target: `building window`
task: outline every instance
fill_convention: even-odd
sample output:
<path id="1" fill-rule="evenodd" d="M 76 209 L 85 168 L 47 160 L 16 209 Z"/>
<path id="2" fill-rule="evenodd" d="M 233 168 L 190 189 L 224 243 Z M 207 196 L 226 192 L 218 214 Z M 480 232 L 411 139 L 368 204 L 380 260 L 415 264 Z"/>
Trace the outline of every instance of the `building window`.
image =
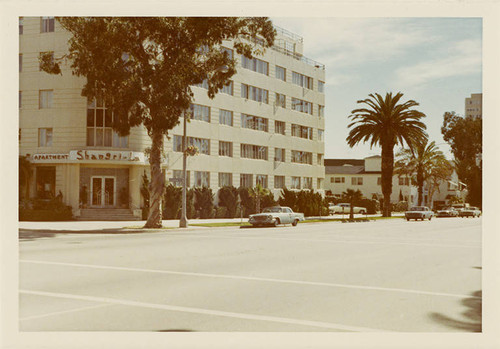
<path id="1" fill-rule="evenodd" d="M 317 189 L 319 190 L 323 188 L 323 183 L 324 179 L 322 178 L 317 178 Z"/>
<path id="2" fill-rule="evenodd" d="M 302 100 L 296 98 L 292 98 L 292 104 L 291 109 L 297 111 L 310 114 L 311 115 L 313 114 L 312 109 L 312 104 L 313 103 Z"/>
<path id="3" fill-rule="evenodd" d="M 221 173 L 223 172 L 219 173 L 219 187 L 230 186 L 232 186 L 232 173 Z"/>
<path id="4" fill-rule="evenodd" d="M 325 107 L 321 105 L 318 105 L 318 116 L 320 117 L 324 117 L 324 113 Z"/>
<path id="5" fill-rule="evenodd" d="M 50 51 L 46 52 L 42 52 L 39 54 L 39 58 L 41 58 L 43 56 L 50 56 L 51 63 L 54 63 L 54 52 Z M 42 64 L 40 60 L 39 67 L 39 71 L 42 71 Z"/>
<path id="6" fill-rule="evenodd" d="M 283 81 L 286 81 L 286 69 L 282 67 L 278 66 L 276 66 L 276 78 Z"/>
<path id="7" fill-rule="evenodd" d="M 294 72 L 292 72 L 292 83 L 307 89 L 313 89 L 313 80 L 312 78 L 302 74 Z"/>
<path id="8" fill-rule="evenodd" d="M 280 189 L 285 187 L 285 176 L 274 176 L 274 188 L 276 189 Z"/>
<path id="9" fill-rule="evenodd" d="M 19 54 L 19 72 L 22 72 L 23 62 L 23 55 L 21 54 Z"/>
<path id="10" fill-rule="evenodd" d="M 36 168 L 36 192 L 37 198 L 42 199 L 50 199 L 55 197 L 55 184 L 56 170 L 55 166 L 40 166 Z"/>
<path id="11" fill-rule="evenodd" d="M 291 179 L 291 189 L 301 189 L 301 179 L 300 177 L 292 176 Z"/>
<path id="12" fill-rule="evenodd" d="M 223 125 L 233 126 L 233 113 L 232 111 L 220 109 L 219 114 L 219 122 L 222 126 Z"/>
<path id="13" fill-rule="evenodd" d="M 87 105 L 87 146 L 126 148 L 128 147 L 128 136 L 120 136 L 119 133 L 112 129 L 113 123 L 113 113 L 107 110 L 101 98 L 96 101 L 94 98 L 94 101 Z"/>
<path id="14" fill-rule="evenodd" d="M 232 60 L 233 58 L 233 50 L 225 47 L 221 47 L 221 50 L 226 53 L 227 53 L 229 59 Z"/>
<path id="15" fill-rule="evenodd" d="M 209 177 L 209 172 L 205 171 L 195 171 L 194 174 L 194 186 L 197 187 L 209 187 L 209 182 L 210 184 Z"/>
<path id="16" fill-rule="evenodd" d="M 41 147 L 48 147 L 52 146 L 53 130 L 52 128 L 39 128 L 38 131 L 38 146 Z"/>
<path id="17" fill-rule="evenodd" d="M 249 188 L 253 187 L 253 175 L 251 174 L 240 174 L 240 187 L 244 187 Z"/>
<path id="18" fill-rule="evenodd" d="M 336 183 L 345 183 L 345 177 L 332 177 L 331 180 L 331 182 Z"/>
<path id="19" fill-rule="evenodd" d="M 210 140 L 208 139 L 198 138 L 192 137 L 188 137 L 188 145 L 197 147 L 200 154 L 209 155 L 210 155 Z"/>
<path id="20" fill-rule="evenodd" d="M 275 121 L 275 133 L 276 133 L 280 134 L 285 135 L 286 123 L 282 121 Z"/>
<path id="21" fill-rule="evenodd" d="M 312 164 L 312 153 L 310 152 L 293 150 L 291 152 L 291 162 L 305 164 Z"/>
<path id="22" fill-rule="evenodd" d="M 191 119 L 203 121 L 211 123 L 210 122 L 210 108 L 207 106 L 200 105 L 196 104 L 191 104 L 190 108 L 191 118 Z"/>
<path id="23" fill-rule="evenodd" d="M 268 160 L 268 147 L 264 146 L 247 144 L 241 144 L 240 158 L 244 158 L 255 159 L 264 160 Z"/>
<path id="24" fill-rule="evenodd" d="M 183 171 L 181 170 L 173 170 L 173 178 L 176 179 L 182 179 L 183 177 Z M 189 187 L 190 185 L 190 171 L 186 171 L 186 186 Z M 182 186 L 182 182 L 180 181 L 175 181 L 171 184 L 178 187 Z"/>
<path id="25" fill-rule="evenodd" d="M 277 107 L 286 108 L 286 96 L 282 94 L 276 93 L 276 105 Z"/>
<path id="26" fill-rule="evenodd" d="M 242 56 L 242 67 L 265 75 L 268 75 L 268 69 L 269 63 L 266 62 L 262 60 L 255 58 L 248 58 L 243 55 Z"/>
<path id="27" fill-rule="evenodd" d="M 304 189 L 313 189 L 312 181 L 312 177 L 304 177 Z"/>
<path id="28" fill-rule="evenodd" d="M 321 166 L 322 166 L 324 161 L 324 157 L 323 154 L 318 153 L 317 156 L 317 164 Z"/>
<path id="29" fill-rule="evenodd" d="M 351 180 L 351 185 L 363 185 L 363 177 L 352 177 Z"/>
<path id="30" fill-rule="evenodd" d="M 244 84 L 242 84 L 241 87 L 241 97 L 259 102 L 262 102 L 268 104 L 268 90 L 262 89 L 257 87 Z"/>
<path id="31" fill-rule="evenodd" d="M 53 90 L 40 90 L 39 93 L 39 108 L 41 109 L 52 108 L 53 104 Z"/>
<path id="32" fill-rule="evenodd" d="M 261 131 L 268 132 L 268 119 L 266 118 L 258 117 L 245 114 L 241 114 L 241 127 L 243 128 L 247 128 Z"/>
<path id="33" fill-rule="evenodd" d="M 203 83 L 201 83 L 193 85 L 200 88 L 207 89 L 207 91 L 209 87 L 208 85 L 208 81 L 209 80 L 205 79 L 201 82 Z"/>
<path id="34" fill-rule="evenodd" d="M 55 22 L 54 17 L 42 17 L 41 22 L 41 33 L 54 32 L 55 24 Z"/>
<path id="35" fill-rule="evenodd" d="M 24 20 L 24 18 L 23 17 L 19 17 L 19 33 L 20 35 L 23 34 Z"/>
<path id="36" fill-rule="evenodd" d="M 219 141 L 219 156 L 225 156 L 232 157 L 233 155 L 233 143 L 231 142 Z"/>
<path id="37" fill-rule="evenodd" d="M 281 162 L 285 162 L 285 149 L 283 148 L 275 148 L 275 156 L 274 161 Z"/>
<path id="38" fill-rule="evenodd" d="M 292 124 L 291 128 L 292 132 L 292 136 L 298 137 L 312 140 L 313 138 L 312 129 L 313 128 L 304 126 L 293 124 Z"/>
<path id="39" fill-rule="evenodd" d="M 232 96 L 233 94 L 233 81 L 230 81 L 226 86 L 225 84 L 221 90 L 222 93 L 227 94 Z"/>
<path id="40" fill-rule="evenodd" d="M 409 178 L 407 177 L 399 177 L 399 185 L 402 186 L 409 186 L 410 182 Z"/>
<path id="41" fill-rule="evenodd" d="M 19 91 L 19 109 L 23 108 L 22 107 L 22 91 Z"/>
<path id="42" fill-rule="evenodd" d="M 262 175 L 256 175 L 256 185 L 260 185 L 263 188 L 267 188 L 268 186 L 268 176 L 266 175 Z"/>
<path id="43" fill-rule="evenodd" d="M 325 83 L 323 81 L 319 81 L 318 79 L 318 92 L 323 93 L 324 93 L 324 89 Z"/>
<path id="44" fill-rule="evenodd" d="M 318 129 L 318 141 L 324 141 L 324 130 Z"/>

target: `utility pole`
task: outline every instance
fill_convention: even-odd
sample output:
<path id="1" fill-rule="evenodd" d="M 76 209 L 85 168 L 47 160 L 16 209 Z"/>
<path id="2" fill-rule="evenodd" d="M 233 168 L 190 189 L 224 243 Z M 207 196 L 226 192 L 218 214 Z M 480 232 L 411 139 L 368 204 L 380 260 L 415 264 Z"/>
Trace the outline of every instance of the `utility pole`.
<path id="1" fill-rule="evenodd" d="M 183 184 L 182 191 L 182 210 L 179 225 L 180 228 L 184 228 L 188 227 L 188 224 L 186 212 L 186 195 L 187 187 L 186 189 L 187 181 L 187 173 L 186 169 L 187 161 L 187 155 L 186 151 L 187 143 L 187 117 L 190 113 L 184 113 L 183 119 L 183 136 L 182 140 L 183 162 L 183 169 L 182 186 Z"/>

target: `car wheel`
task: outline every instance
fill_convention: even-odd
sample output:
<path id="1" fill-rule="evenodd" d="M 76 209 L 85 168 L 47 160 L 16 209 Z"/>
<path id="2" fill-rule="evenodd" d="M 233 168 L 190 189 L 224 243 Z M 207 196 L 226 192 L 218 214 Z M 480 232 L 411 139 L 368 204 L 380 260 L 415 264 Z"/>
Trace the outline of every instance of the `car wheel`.
<path id="1" fill-rule="evenodd" d="M 408 221 L 411 219 L 407 218 L 405 219 Z"/>
<path id="2" fill-rule="evenodd" d="M 273 223 L 274 227 L 277 227 L 280 223 L 279 219 L 275 219 L 274 224 Z"/>
<path id="3" fill-rule="evenodd" d="M 432 217 L 431 215 L 429 218 L 429 221 L 431 221 Z"/>
<path id="4" fill-rule="evenodd" d="M 292 222 L 292 226 L 297 226 L 298 222 L 298 220 L 296 219 Z"/>

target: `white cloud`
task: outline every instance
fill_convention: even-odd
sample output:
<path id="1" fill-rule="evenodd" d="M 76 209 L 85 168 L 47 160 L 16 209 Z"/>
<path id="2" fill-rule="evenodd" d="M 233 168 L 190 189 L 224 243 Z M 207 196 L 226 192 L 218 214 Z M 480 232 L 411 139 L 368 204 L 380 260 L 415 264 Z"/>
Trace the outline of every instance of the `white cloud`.
<path id="1" fill-rule="evenodd" d="M 399 68 L 396 72 L 396 77 L 399 85 L 422 85 L 432 81 L 455 76 L 461 76 L 480 73 L 482 68 L 481 42 L 472 40 L 463 40 L 451 44 L 445 48 L 447 52 L 444 58 L 442 54 L 439 58 L 423 61 L 411 66 Z"/>

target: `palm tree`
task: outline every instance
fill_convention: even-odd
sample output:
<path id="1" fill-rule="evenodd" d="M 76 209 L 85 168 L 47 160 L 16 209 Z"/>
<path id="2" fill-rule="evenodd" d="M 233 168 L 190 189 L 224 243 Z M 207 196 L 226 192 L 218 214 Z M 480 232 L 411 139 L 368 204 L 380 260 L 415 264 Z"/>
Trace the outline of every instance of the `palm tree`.
<path id="1" fill-rule="evenodd" d="M 416 180 L 418 196 L 418 206 L 422 205 L 424 182 L 429 182 L 432 173 L 436 180 L 437 180 L 444 176 L 448 177 L 445 169 L 447 161 L 442 152 L 437 147 L 434 141 L 430 142 L 429 144 L 427 140 L 421 143 L 417 143 L 413 149 L 403 149 L 396 155 L 399 159 L 396 163 L 396 173 L 405 174 L 411 176 L 415 176 Z"/>
<path id="2" fill-rule="evenodd" d="M 410 108 L 420 105 L 412 100 L 398 104 L 403 94 L 400 92 L 393 96 L 392 93 L 387 93 L 385 99 L 378 93 L 370 94 L 368 99 L 356 101 L 360 104 L 365 104 L 369 107 L 356 109 L 352 111 L 349 117 L 353 121 L 347 127 L 352 128 L 346 140 L 350 148 L 359 143 L 370 141 L 370 146 L 380 146 L 382 159 L 381 170 L 381 185 L 384 198 L 383 217 L 390 217 L 390 198 L 392 191 L 392 181 L 394 165 L 394 147 L 399 143 L 402 147 L 405 142 L 411 150 L 416 144 L 425 140 L 428 137 L 425 131 L 426 127 L 424 123 L 419 120 L 426 116 L 421 112 Z"/>
<path id="3" fill-rule="evenodd" d="M 255 198 L 256 202 L 256 212 L 259 213 L 260 213 L 260 207 L 261 199 L 269 193 L 268 189 L 264 188 L 260 183 L 257 183 L 256 187 L 251 189 L 250 192 L 251 196 Z"/>
<path id="4" fill-rule="evenodd" d="M 347 189 L 346 191 L 342 193 L 342 200 L 350 203 L 350 209 L 349 218 L 350 220 L 354 219 L 354 207 L 363 197 L 363 196 L 360 190 Z"/>

